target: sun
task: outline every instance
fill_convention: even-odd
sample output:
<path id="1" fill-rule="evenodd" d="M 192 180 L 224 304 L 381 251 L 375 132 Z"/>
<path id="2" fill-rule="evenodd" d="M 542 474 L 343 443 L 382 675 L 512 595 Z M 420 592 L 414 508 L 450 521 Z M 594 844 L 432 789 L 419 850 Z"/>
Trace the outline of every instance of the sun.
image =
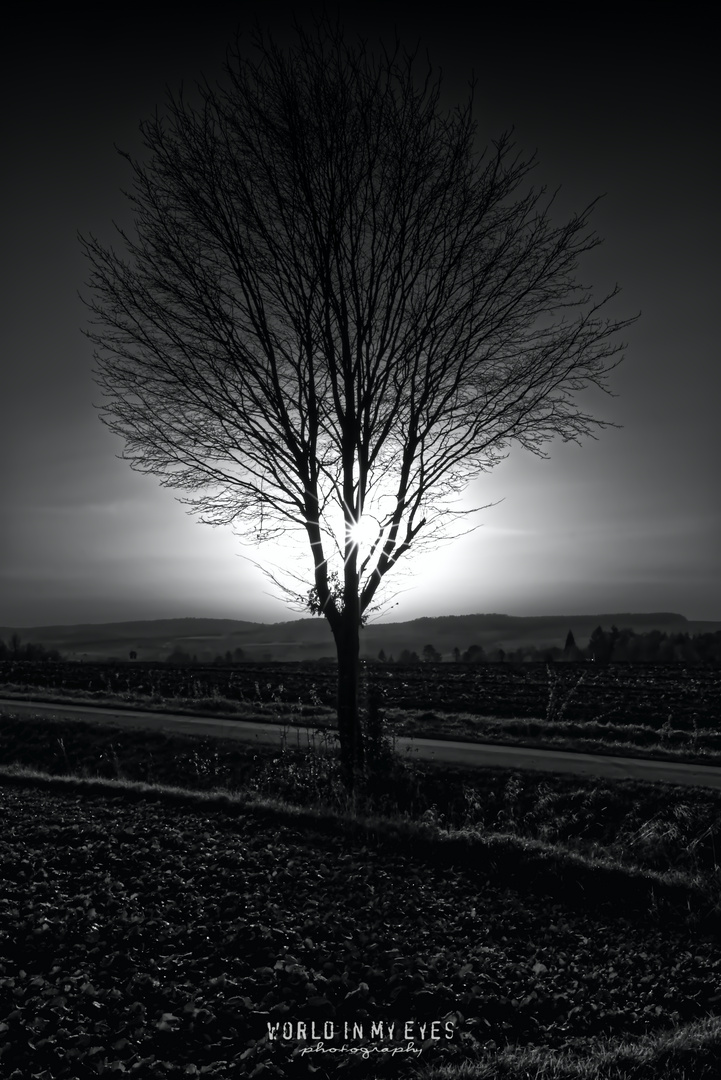
<path id="1" fill-rule="evenodd" d="M 369 549 L 377 539 L 379 534 L 379 523 L 372 515 L 364 514 L 356 521 L 346 525 L 346 534 L 353 547 L 361 549 Z"/>

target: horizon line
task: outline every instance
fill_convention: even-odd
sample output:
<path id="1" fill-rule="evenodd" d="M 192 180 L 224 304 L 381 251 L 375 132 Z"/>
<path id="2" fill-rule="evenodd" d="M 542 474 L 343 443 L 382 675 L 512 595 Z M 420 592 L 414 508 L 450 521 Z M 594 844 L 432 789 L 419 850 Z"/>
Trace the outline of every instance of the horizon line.
<path id="1" fill-rule="evenodd" d="M 511 615 L 500 611 L 454 613 L 430 615 L 419 615 L 406 619 L 387 620 L 368 623 L 364 628 L 382 625 L 397 625 L 427 620 L 477 618 L 532 619 L 537 620 L 550 619 L 569 620 L 582 619 L 639 618 L 668 618 L 679 619 L 689 623 L 721 623 L 721 618 L 693 618 L 677 611 L 662 610 L 646 611 L 618 611 L 589 611 L 576 614 L 560 613 L 550 613 L 531 615 Z M 266 622 L 258 620 L 231 616 L 209 615 L 191 616 L 169 616 L 113 619 L 103 622 L 92 621 L 35 623 L 22 625 L 11 623 L 3 625 L 0 630 L 24 631 L 59 628 L 123 626 L 128 624 L 188 621 L 205 621 L 245 623 L 255 626 L 269 627 L 286 625 L 291 622 L 317 622 L 317 616 L 301 615 L 297 618 Z"/>

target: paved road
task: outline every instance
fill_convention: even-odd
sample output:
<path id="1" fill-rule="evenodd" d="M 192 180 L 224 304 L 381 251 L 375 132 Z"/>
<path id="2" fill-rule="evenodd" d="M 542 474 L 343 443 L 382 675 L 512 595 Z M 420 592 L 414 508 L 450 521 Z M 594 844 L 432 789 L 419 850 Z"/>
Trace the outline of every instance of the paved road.
<path id="1" fill-rule="evenodd" d="M 617 779 L 656 781 L 699 787 L 721 788 L 721 767 L 573 752 L 553 749 L 548 750 L 509 745 L 400 738 L 395 741 L 397 749 L 423 760 L 466 767 L 495 767 L 596 776 Z M 206 736 L 228 738 L 265 744 L 279 744 L 284 730 L 291 745 L 307 745 L 308 735 L 307 729 L 284 729 L 276 725 L 235 720 L 76 705 L 60 705 L 39 701 L 18 701 L 0 698 L 0 710 L 59 719 L 79 719 L 154 730 L 168 730 Z"/>

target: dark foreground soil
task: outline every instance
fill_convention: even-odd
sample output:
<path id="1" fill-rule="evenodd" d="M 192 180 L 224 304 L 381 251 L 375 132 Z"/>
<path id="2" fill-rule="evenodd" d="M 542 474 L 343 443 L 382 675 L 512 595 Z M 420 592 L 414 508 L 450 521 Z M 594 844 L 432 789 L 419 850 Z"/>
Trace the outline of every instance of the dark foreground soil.
<path id="1" fill-rule="evenodd" d="M 463 858 L 439 858 L 437 846 L 411 847 L 379 833 L 307 825 L 247 810 L 233 813 L 144 798 L 54 791 L 14 782 L 0 787 L 2 885 L 0 902 L 0 1073 L 9 1080 L 81 1080 L 103 1076 L 236 1077 L 370 1075 L 404 1075 L 421 1062 L 467 1060 L 484 1047 L 518 1043 L 561 1047 L 602 1033 L 640 1035 L 715 1011 L 721 1001 L 721 960 L 712 938 L 652 900 L 629 902 L 620 877 L 618 893 L 519 877 L 465 849 Z"/>

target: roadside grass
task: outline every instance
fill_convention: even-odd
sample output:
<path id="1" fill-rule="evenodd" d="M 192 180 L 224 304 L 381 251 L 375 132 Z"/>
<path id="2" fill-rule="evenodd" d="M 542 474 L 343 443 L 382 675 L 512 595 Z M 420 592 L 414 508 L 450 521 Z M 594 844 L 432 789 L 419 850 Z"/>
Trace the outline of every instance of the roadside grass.
<path id="1" fill-rule="evenodd" d="M 520 844 L 526 858 L 547 870 L 554 860 L 603 874 L 611 881 L 615 872 L 648 877 L 648 889 L 690 890 L 696 911 L 714 912 L 721 897 L 721 793 L 712 790 L 491 768 L 468 770 L 417 762 L 407 755 L 392 754 L 392 743 L 382 744 L 351 797 L 343 786 L 339 762 L 326 732 L 309 730 L 309 749 L 298 748 L 291 728 L 278 748 L 228 740 L 75 721 L 0 715 L 0 764 L 7 779 L 18 770 L 29 769 L 82 784 L 106 780 L 150 790 L 175 789 L 192 802 L 202 797 L 272 808 L 277 815 L 307 813 L 335 828 L 339 820 L 376 821 L 375 830 L 403 846 L 415 837 L 421 847 L 436 836 L 446 853 L 454 849 L 457 857 L 473 859 L 490 844 L 498 858 Z"/>
<path id="2" fill-rule="evenodd" d="M 384 710 L 384 728 L 390 737 L 417 738 L 509 744 L 523 746 L 707 764 L 721 763 L 721 730 L 684 726 L 675 727 L 671 718 L 661 727 L 601 718 L 581 721 L 565 719 L 565 711 L 576 689 L 573 685 L 562 696 L 552 684 L 545 717 L 530 719 L 499 718 L 462 712 L 407 710 L 392 707 Z M 191 697 L 165 697 L 158 694 L 141 694 L 130 691 L 115 696 L 102 691 L 84 692 L 59 689 L 49 692 L 41 686 L 5 684 L 0 696 L 13 700 L 134 710 L 237 720 L 334 731 L 336 720 L 334 710 L 318 702 L 310 704 L 284 702 L 276 697 L 268 701 L 230 700 L 220 695 Z"/>
<path id="3" fill-rule="evenodd" d="M 584 721 L 511 719 L 480 716 L 464 713 L 425 713 L 413 715 L 394 708 L 387 711 L 388 726 L 395 736 L 449 739 L 460 741 L 509 743 L 540 748 L 548 747 L 578 752 L 612 754 L 620 756 L 652 757 L 678 761 L 711 764 L 721 761 L 721 732 L 707 729 L 678 729 L 669 724 L 656 728 L 646 725 L 597 720 Z"/>
<path id="4" fill-rule="evenodd" d="M 140 782 L 123 778 L 59 775 L 16 765 L 0 765 L 0 776 L 6 784 L 23 785 L 29 783 L 54 791 L 118 795 L 130 801 L 153 800 L 225 815 L 252 815 L 266 824 L 288 824 L 334 835 L 340 832 L 355 840 L 372 839 L 377 847 L 401 852 L 434 866 L 457 866 L 466 870 L 492 874 L 494 879 L 525 894 L 561 895 L 568 904 L 578 903 L 586 910 L 620 900 L 629 908 L 659 912 L 662 908 L 702 917 L 705 922 L 715 924 L 717 913 L 710 903 L 700 875 L 669 869 L 662 871 L 619 861 L 600 852 L 583 853 L 518 834 L 443 828 L 427 816 L 415 821 L 407 817 L 391 818 L 373 813 L 371 805 L 334 810 L 322 805 L 298 805 L 252 791 L 194 790 L 177 785 Z"/>
<path id="5" fill-rule="evenodd" d="M 190 697 L 163 696 L 157 693 L 146 694 L 129 691 L 111 695 L 101 690 L 95 691 L 67 690 L 58 686 L 49 692 L 44 686 L 7 683 L 0 688 L 0 697 L 20 701 L 32 701 L 63 705 L 73 704 L 108 708 L 216 717 L 277 724 L 300 724 L 311 722 L 316 726 L 333 728 L 335 724 L 335 710 L 318 703 L 308 704 L 283 702 L 276 698 L 267 701 L 255 700 L 231 700 L 219 694 Z"/>

